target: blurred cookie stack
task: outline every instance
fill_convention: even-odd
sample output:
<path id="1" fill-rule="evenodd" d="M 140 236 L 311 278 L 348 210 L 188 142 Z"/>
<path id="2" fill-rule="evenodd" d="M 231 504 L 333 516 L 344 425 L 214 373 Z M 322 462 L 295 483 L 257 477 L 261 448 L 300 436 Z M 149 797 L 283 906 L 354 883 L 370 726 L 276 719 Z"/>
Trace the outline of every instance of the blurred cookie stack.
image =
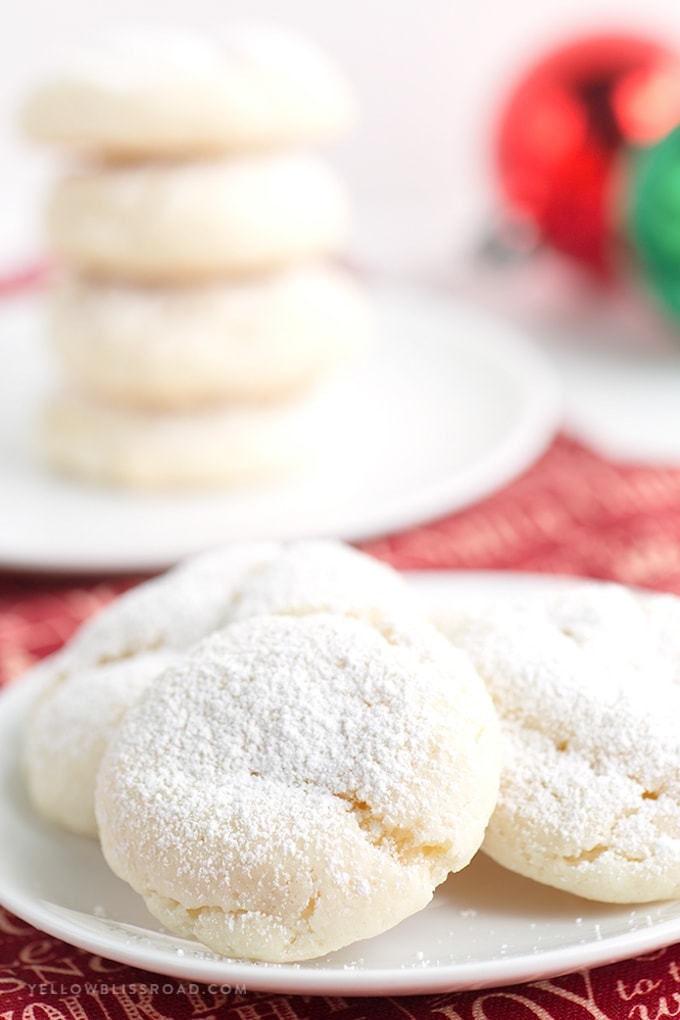
<path id="1" fill-rule="evenodd" d="M 138 486 L 222 485 L 281 477 L 307 464 L 317 441 L 324 383 L 365 349 L 370 333 L 370 313 L 360 287 L 334 261 L 346 242 L 351 209 L 344 186 L 330 167 L 307 147 L 335 138 L 351 126 L 355 105 L 351 90 L 330 59 L 307 42 L 276 30 L 238 29 L 220 43 L 164 33 L 112 42 L 38 86 L 25 105 L 23 121 L 29 137 L 65 149 L 77 162 L 55 183 L 46 214 L 47 235 L 58 269 L 50 296 L 49 340 L 63 371 L 64 386 L 47 407 L 42 433 L 46 455 L 55 468 L 90 480 Z"/>

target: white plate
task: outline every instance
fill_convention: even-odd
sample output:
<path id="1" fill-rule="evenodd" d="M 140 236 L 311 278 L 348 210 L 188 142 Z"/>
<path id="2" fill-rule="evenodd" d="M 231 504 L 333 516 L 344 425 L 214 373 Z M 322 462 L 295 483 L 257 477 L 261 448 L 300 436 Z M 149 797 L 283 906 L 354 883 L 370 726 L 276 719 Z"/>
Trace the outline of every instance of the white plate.
<path id="1" fill-rule="evenodd" d="M 234 539 L 326 535 L 355 541 L 402 528 L 468 504 L 512 479 L 541 453 L 554 433 L 560 411 L 553 375 L 540 353 L 516 330 L 456 303 L 415 291 L 382 291 L 376 294 L 379 339 L 373 354 L 355 377 L 331 388 L 325 414 L 330 422 L 325 462 L 307 482 L 206 494 L 142 494 L 86 485 L 53 476 L 41 468 L 31 449 L 32 425 L 41 396 L 50 381 L 37 298 L 6 303 L 0 314 L 0 351 L 4 368 L 0 379 L 0 566 L 24 569 L 79 571 L 150 571 L 164 568 L 193 551 Z"/>
<path id="2" fill-rule="evenodd" d="M 176 978 L 291 994 L 362 995 L 420 994 L 515 983 L 591 967 L 647 951 L 680 940 L 680 901 L 631 906 L 597 904 L 539 885 L 505 871 L 480 854 L 469 867 L 440 886 L 428 907 L 384 934 L 307 964 L 279 965 L 233 961 L 217 957 L 195 943 L 165 933 L 146 910 L 140 899 L 108 870 L 95 841 L 62 833 L 34 815 L 26 801 L 18 765 L 21 719 L 32 692 L 32 681 L 12 685 L 0 698 L 0 831 L 10 836 L 0 841 L 0 903 L 23 919 L 65 941 L 117 961 Z M 434 608 L 457 597 L 470 598 L 473 593 L 502 594 L 527 590 L 540 597 L 548 590 L 572 580 L 514 575 L 441 573 L 412 575 L 415 584 L 429 597 Z"/>

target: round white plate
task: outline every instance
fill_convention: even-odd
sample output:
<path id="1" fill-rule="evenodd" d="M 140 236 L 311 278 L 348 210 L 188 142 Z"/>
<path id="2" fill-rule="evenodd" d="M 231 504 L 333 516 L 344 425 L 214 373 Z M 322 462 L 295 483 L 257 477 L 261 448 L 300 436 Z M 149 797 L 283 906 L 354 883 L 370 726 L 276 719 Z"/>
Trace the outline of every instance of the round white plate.
<path id="1" fill-rule="evenodd" d="M 0 842 L 0 903 L 23 919 L 69 943 L 123 963 L 176 978 L 291 994 L 362 995 L 416 994 L 485 987 L 543 978 L 632 956 L 680 940 L 680 901 L 639 905 L 609 905 L 587 901 L 510 874 L 480 854 L 469 867 L 440 886 L 428 907 L 384 934 L 305 964 L 277 965 L 221 959 L 198 944 L 164 932 L 130 888 L 110 873 L 95 841 L 63 833 L 37 817 L 27 803 L 19 768 L 20 723 L 36 682 L 30 679 L 13 684 L 0 698 L 0 832 L 12 834 Z M 429 598 L 434 612 L 455 598 L 469 599 L 473 594 L 502 595 L 528 591 L 540 597 L 551 588 L 574 580 L 515 575 L 448 573 L 411 575 L 414 583 Z"/>
<path id="2" fill-rule="evenodd" d="M 79 483 L 50 474 L 40 464 L 31 446 L 38 405 L 51 379 L 38 299 L 9 301 L 0 312 L 0 352 L 5 369 L 0 375 L 0 567 L 81 572 L 156 571 L 199 549 L 242 538 L 326 535 L 355 541 L 389 532 L 464 506 L 511 480 L 541 453 L 554 433 L 561 410 L 553 375 L 540 352 L 511 327 L 452 301 L 413 291 L 381 291 L 375 294 L 379 334 L 374 352 L 354 376 L 329 388 L 324 414 L 325 456 L 314 476 L 301 483 L 206 493 L 138 493 Z"/>

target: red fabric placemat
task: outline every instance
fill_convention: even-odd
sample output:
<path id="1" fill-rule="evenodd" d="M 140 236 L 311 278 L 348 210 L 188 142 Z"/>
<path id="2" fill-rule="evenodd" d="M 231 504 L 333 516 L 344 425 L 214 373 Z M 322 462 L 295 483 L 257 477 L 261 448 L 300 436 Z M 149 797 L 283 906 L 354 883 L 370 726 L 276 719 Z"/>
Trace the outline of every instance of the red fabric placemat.
<path id="1" fill-rule="evenodd" d="M 0 909 L 0 1020 L 169 1020 L 233 1018 L 237 1020 L 331 1018 L 354 1020 L 366 1018 L 445 1018 L 449 1020 L 586 1020 L 653 1020 L 680 1015 L 680 945 L 630 960 L 563 977 L 513 987 L 429 996 L 368 999 L 280 996 L 173 980 L 107 961 L 42 934 Z M 503 490 L 466 510 L 363 546 L 365 550 L 401 569 L 517 570 L 581 575 L 680 593 L 680 469 L 614 464 L 562 435 L 530 470 Z M 37 660 L 59 647 L 85 618 L 139 578 L 89 580 L 0 577 L 0 682 L 7 682 Z"/>

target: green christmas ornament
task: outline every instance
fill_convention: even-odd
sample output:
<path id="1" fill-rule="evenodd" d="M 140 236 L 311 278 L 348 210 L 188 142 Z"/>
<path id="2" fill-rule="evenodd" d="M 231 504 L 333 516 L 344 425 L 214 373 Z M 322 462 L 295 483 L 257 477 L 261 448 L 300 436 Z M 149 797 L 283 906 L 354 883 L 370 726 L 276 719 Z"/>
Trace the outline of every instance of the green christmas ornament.
<path id="1" fill-rule="evenodd" d="M 631 159 L 628 196 L 627 230 L 642 274 L 651 290 L 676 320 L 680 320 L 680 125 L 654 145 L 638 150 Z"/>

